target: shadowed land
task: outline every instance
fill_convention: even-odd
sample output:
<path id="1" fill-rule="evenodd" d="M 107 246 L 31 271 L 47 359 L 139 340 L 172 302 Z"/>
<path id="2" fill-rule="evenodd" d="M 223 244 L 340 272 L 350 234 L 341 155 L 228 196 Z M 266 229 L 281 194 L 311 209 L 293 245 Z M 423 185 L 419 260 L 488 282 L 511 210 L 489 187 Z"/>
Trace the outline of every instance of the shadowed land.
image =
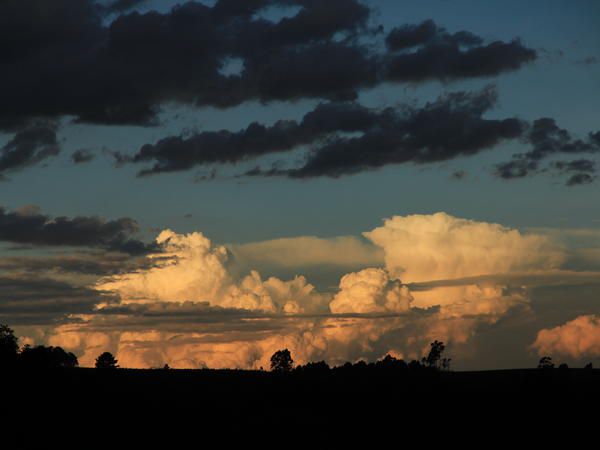
<path id="1" fill-rule="evenodd" d="M 225 430 L 235 433 L 250 433 L 255 437 L 273 433 L 285 435 L 297 429 L 311 437 L 314 433 L 327 433 L 333 438 L 343 432 L 344 436 L 401 429 L 421 433 L 455 432 L 466 427 L 496 433 L 508 427 L 512 431 L 534 434 L 538 425 L 564 431 L 571 427 L 589 427 L 597 415 L 588 412 L 600 400 L 600 370 L 590 367 L 582 368 L 554 367 L 549 357 L 543 357 L 536 369 L 454 372 L 449 370 L 450 358 L 442 358 L 445 344 L 435 340 L 427 357 L 410 363 L 388 356 L 374 363 L 357 362 L 330 368 L 324 361 L 293 367 L 292 354 L 286 349 L 276 352 L 271 359 L 271 371 L 257 370 L 173 369 L 167 367 L 156 369 L 120 369 L 115 358 L 107 351 L 98 357 L 95 368 L 78 368 L 75 356 L 57 347 L 25 347 L 17 352 L 14 364 L 1 366 L 2 405 L 6 411 L 10 411 L 17 424 L 85 428 L 101 426 L 120 427 L 142 424 L 133 434 L 136 439 L 151 440 L 153 434 L 186 426 L 199 427 L 204 434 Z M 5 345 L 14 336 L 5 326 Z"/>

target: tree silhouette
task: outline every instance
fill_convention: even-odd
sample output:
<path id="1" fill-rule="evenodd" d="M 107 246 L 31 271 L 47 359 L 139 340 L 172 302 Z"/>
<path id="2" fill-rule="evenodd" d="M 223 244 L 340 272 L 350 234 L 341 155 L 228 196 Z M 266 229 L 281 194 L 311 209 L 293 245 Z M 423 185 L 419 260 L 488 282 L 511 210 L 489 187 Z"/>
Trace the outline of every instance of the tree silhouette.
<path id="1" fill-rule="evenodd" d="M 98 369 L 118 369 L 118 362 L 113 355 L 109 352 L 104 352 L 96 359 L 95 366 Z"/>
<path id="2" fill-rule="evenodd" d="M 554 368 L 554 363 L 552 362 L 552 358 L 548 356 L 543 356 L 539 361 L 538 365 L 538 369 L 550 369 Z"/>
<path id="3" fill-rule="evenodd" d="M 60 347 L 46 347 L 41 345 L 39 346 L 33 347 L 26 345 L 22 350 L 19 356 L 19 361 L 23 367 L 29 368 L 40 369 L 74 368 L 78 366 L 78 361 L 76 356 L 72 352 L 67 352 Z"/>
<path id="4" fill-rule="evenodd" d="M 329 372 L 330 368 L 328 364 L 324 361 L 320 361 L 316 362 L 310 362 L 305 365 L 296 367 L 296 371 L 301 373 L 318 374 L 324 374 Z"/>
<path id="5" fill-rule="evenodd" d="M 434 368 L 440 368 L 440 361 L 442 356 L 445 349 L 445 343 L 436 340 L 430 344 L 431 348 L 428 356 L 424 359 L 424 363 L 428 366 Z"/>
<path id="6" fill-rule="evenodd" d="M 271 371 L 279 373 L 287 373 L 291 371 L 293 367 L 293 360 L 290 353 L 288 348 L 278 351 L 273 354 L 270 360 L 271 366 Z"/>
<path id="7" fill-rule="evenodd" d="M 6 325 L 0 323 L 0 366 L 4 366 L 13 365 L 16 361 L 18 353 L 18 338 L 14 335 L 14 331 Z"/>
<path id="8" fill-rule="evenodd" d="M 452 359 L 450 358 L 443 358 L 441 361 L 441 367 L 443 370 L 450 371 L 450 367 Z"/>

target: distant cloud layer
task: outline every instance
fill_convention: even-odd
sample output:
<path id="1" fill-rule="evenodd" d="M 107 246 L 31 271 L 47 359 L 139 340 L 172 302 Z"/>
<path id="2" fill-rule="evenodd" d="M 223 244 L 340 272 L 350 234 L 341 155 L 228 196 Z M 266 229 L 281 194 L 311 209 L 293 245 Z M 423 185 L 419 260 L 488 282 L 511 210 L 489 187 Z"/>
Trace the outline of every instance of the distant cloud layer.
<path id="1" fill-rule="evenodd" d="M 390 352 L 404 358 L 419 357 L 432 339 L 442 339 L 458 350 L 469 348 L 469 343 L 481 332 L 494 326 L 511 313 L 531 314 L 531 300 L 522 280 L 552 272 L 564 262 L 564 253 L 560 246 L 542 235 L 526 234 L 494 224 L 466 220 L 439 213 L 434 215 L 396 216 L 364 235 L 384 250 L 385 266 L 373 266 L 346 273 L 333 290 L 319 291 L 302 275 L 286 280 L 273 276 L 263 278 L 257 270 L 239 274 L 228 248 L 214 244 L 199 232 L 182 235 L 165 229 L 157 238 L 157 252 L 149 256 L 150 265 L 100 279 L 95 285 L 98 295 L 108 297 L 97 302 L 94 311 L 75 315 L 56 328 L 45 332 L 45 340 L 77 352 L 83 364 L 90 364 L 101 348 L 113 351 L 124 365 L 135 367 L 168 364 L 174 367 L 259 367 L 267 365 L 270 354 L 282 346 L 289 347 L 298 362 L 326 359 L 333 363 L 360 358 L 373 359 Z M 265 243 L 271 251 L 283 251 L 282 257 L 292 257 L 291 250 L 302 253 L 301 241 Z M 298 266 L 336 263 L 329 255 L 317 252 Z M 262 243 L 244 248 L 245 260 L 264 260 Z M 331 241 L 339 253 L 344 253 L 343 245 L 356 248 L 356 242 L 346 239 Z M 359 259 L 369 254 L 359 250 Z"/>
<path id="2" fill-rule="evenodd" d="M 78 246 L 98 248 L 134 254 L 145 253 L 152 248 L 131 236 L 138 231 L 138 225 L 133 219 L 123 218 L 108 221 L 98 217 L 79 216 L 74 218 L 62 217 L 55 218 L 42 214 L 37 206 L 28 206 L 14 211 L 10 211 L 0 207 L 0 241 L 28 245 L 51 246 Z"/>

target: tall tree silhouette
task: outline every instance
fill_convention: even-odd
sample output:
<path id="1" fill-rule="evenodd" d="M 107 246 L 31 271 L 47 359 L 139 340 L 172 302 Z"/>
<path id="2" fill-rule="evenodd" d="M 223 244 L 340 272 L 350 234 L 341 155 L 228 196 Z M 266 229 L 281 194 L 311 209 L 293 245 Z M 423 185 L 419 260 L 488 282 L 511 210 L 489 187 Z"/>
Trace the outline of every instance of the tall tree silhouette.
<path id="1" fill-rule="evenodd" d="M 538 369 L 550 369 L 554 368 L 554 363 L 552 362 L 552 358 L 548 356 L 543 356 L 539 361 L 538 365 Z"/>
<path id="2" fill-rule="evenodd" d="M 5 367 L 10 365 L 14 365 L 17 359 L 18 351 L 18 338 L 14 335 L 14 331 L 6 325 L 0 323 L 0 367 Z"/>
<path id="3" fill-rule="evenodd" d="M 284 349 L 278 351 L 273 354 L 270 360 L 271 366 L 271 371 L 281 373 L 286 373 L 291 371 L 293 367 L 293 360 L 290 352 L 288 349 Z"/>
<path id="4" fill-rule="evenodd" d="M 118 362 L 113 355 L 109 352 L 104 352 L 96 359 L 95 366 L 98 369 L 118 369 Z"/>
<path id="5" fill-rule="evenodd" d="M 436 340 L 430 344 L 431 348 L 428 356 L 424 360 L 425 364 L 430 367 L 440 369 L 440 363 L 443 353 L 445 349 L 445 343 Z"/>

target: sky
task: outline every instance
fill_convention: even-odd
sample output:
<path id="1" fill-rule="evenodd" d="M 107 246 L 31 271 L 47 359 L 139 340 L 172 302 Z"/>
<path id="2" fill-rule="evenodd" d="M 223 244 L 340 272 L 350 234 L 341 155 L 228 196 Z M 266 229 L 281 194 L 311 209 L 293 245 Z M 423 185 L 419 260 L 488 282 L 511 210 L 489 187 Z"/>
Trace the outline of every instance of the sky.
<path id="1" fill-rule="evenodd" d="M 0 245 L 0 322 L 13 326 L 24 344 L 59 345 L 78 355 L 81 365 L 91 365 L 102 351 L 112 351 L 125 367 L 266 367 L 273 351 L 289 347 L 296 362 L 377 360 L 388 353 L 407 360 L 420 358 L 434 339 L 446 341 L 456 369 L 531 367 L 545 354 L 570 364 L 600 363 L 600 221 L 597 172 L 600 147 L 600 6 L 595 0 L 522 2 L 346 0 L 225 0 L 198 2 L 159 0 L 6 0 L 0 4 Z"/>

